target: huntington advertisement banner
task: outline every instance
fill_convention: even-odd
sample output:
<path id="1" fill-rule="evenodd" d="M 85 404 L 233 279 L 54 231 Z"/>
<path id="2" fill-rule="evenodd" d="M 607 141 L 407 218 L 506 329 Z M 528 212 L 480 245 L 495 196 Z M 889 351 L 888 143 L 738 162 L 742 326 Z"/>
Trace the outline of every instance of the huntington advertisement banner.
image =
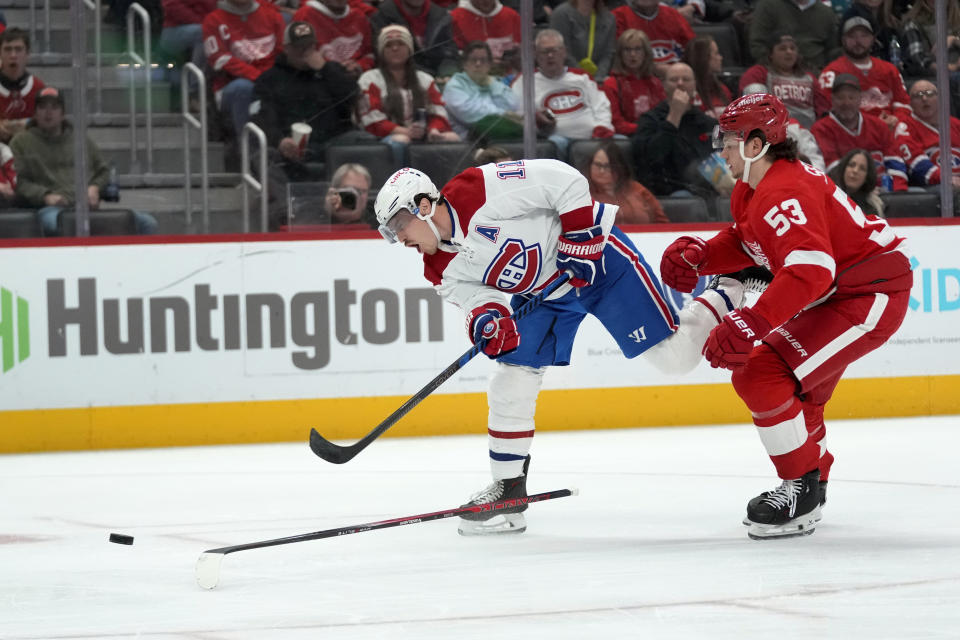
<path id="1" fill-rule="evenodd" d="M 469 347 L 460 310 L 442 302 L 422 275 L 422 262 L 414 252 L 371 239 L 52 247 L 0 249 L 0 411 L 63 408 L 411 395 Z M 902 329 L 888 345 L 849 368 L 848 378 L 957 375 L 960 369 L 960 262 L 952 248 L 960 243 L 960 226 L 896 228 L 907 237 L 916 272 L 911 309 Z M 544 389 L 608 388 L 729 383 L 729 374 L 702 365 L 691 375 L 673 378 L 663 376 L 641 358 L 627 361 L 599 323 L 588 317 L 577 339 L 570 367 L 552 369 L 545 378 Z M 484 392 L 493 365 L 481 355 L 438 390 L 440 394 Z M 676 233 L 636 233 L 630 235 L 653 266 Z M 672 304 L 683 305 L 685 297 L 668 291 Z"/>

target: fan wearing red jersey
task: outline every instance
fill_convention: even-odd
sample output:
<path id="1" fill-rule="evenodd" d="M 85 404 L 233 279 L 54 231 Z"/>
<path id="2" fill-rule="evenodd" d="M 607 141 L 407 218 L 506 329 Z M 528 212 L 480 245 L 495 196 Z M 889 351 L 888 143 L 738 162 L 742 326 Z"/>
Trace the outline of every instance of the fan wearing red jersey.
<path id="1" fill-rule="evenodd" d="M 664 254 L 661 271 L 664 283 L 681 290 L 689 289 L 690 276 L 734 271 L 754 264 L 764 266 L 775 274 L 771 283 L 753 306 L 728 313 L 711 333 L 703 351 L 712 366 L 731 369 L 733 386 L 752 414 L 761 439 L 783 483 L 751 500 L 746 507 L 749 536 L 758 539 L 812 534 L 820 515 L 833 456 L 827 451 L 823 409 L 847 366 L 883 344 L 899 327 L 905 315 L 913 279 L 901 239 L 879 218 L 867 216 L 822 172 L 797 160 L 795 144 L 787 138 L 788 111 L 781 101 L 770 94 L 753 94 L 733 101 L 719 118 L 723 156 L 737 182 L 730 202 L 734 224 L 707 241 L 688 237 L 677 240 Z"/>

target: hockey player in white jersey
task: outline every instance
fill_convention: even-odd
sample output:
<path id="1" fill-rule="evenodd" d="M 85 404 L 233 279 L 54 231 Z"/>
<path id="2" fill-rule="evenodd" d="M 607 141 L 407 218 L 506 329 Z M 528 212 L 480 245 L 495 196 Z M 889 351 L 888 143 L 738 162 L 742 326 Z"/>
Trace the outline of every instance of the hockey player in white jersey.
<path id="1" fill-rule="evenodd" d="M 422 253 L 426 276 L 442 296 L 465 311 L 468 336 L 475 343 L 486 338 L 484 353 L 498 363 L 488 391 L 488 442 L 493 484 L 471 498 L 471 504 L 525 496 L 536 402 L 546 366 L 569 364 L 572 345 L 579 324 L 588 312 L 598 318 L 629 359 L 645 353 L 660 371 L 683 374 L 697 366 L 706 337 L 726 313 L 743 305 L 744 285 L 733 278 L 721 278 L 676 316 L 665 301 L 658 278 L 626 235 L 613 224 L 617 207 L 591 200 L 587 180 L 573 168 L 557 160 L 537 159 L 490 164 L 464 170 L 439 191 L 426 174 L 411 168 L 400 169 L 388 179 L 376 198 L 375 209 L 384 237 Z M 464 535 L 525 531 L 524 507 L 462 517 L 459 530 Z M 570 287 L 563 287 L 533 312 L 516 322 L 510 311 L 565 271 L 571 272 Z M 514 296 L 509 305 L 503 294 Z"/>

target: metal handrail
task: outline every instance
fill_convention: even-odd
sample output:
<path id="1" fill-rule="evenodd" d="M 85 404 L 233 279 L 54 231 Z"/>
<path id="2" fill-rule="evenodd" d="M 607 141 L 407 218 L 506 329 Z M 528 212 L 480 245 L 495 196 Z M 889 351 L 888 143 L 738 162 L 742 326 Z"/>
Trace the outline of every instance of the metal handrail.
<path id="1" fill-rule="evenodd" d="M 181 71 L 181 113 L 183 120 L 184 146 L 184 156 L 186 219 L 188 227 L 192 222 L 192 182 L 191 159 L 190 132 L 191 128 L 198 130 L 200 139 L 201 165 L 200 169 L 202 196 L 203 233 L 209 233 L 208 148 L 207 121 L 207 112 L 205 76 L 200 68 L 191 62 L 187 62 Z M 195 76 L 198 84 L 199 100 L 199 120 L 190 112 L 188 78 L 191 74 Z"/>
<path id="2" fill-rule="evenodd" d="M 95 83 L 95 113 L 102 113 L 102 54 L 101 31 L 102 18 L 101 11 L 101 0 L 83 0 L 84 4 L 90 9 L 94 11 L 94 29 Z M 86 60 L 84 59 L 83 67 L 86 68 Z M 46 0 L 48 6 L 51 0 Z"/>
<path id="3" fill-rule="evenodd" d="M 267 232 L 268 202 L 267 163 L 267 139 L 262 129 L 252 122 L 248 122 L 241 131 L 242 197 L 243 233 L 249 232 L 249 200 L 248 185 L 259 191 L 261 199 L 261 232 Z M 259 165 L 260 173 L 260 181 L 255 180 L 250 171 L 250 148 L 249 141 L 250 135 L 255 135 L 259 143 L 260 155 Z"/>
<path id="4" fill-rule="evenodd" d="M 150 14 L 138 2 L 132 2 L 129 7 L 126 16 L 127 40 L 127 55 L 131 58 L 130 89 L 130 153 L 131 169 L 139 172 L 139 162 L 137 157 L 136 112 L 136 78 L 135 65 L 139 64 L 143 66 L 145 73 L 145 116 L 147 173 L 153 173 L 152 107 L 151 28 Z M 144 58 L 135 52 L 135 40 L 134 19 L 135 15 L 140 17 L 144 33 Z"/>

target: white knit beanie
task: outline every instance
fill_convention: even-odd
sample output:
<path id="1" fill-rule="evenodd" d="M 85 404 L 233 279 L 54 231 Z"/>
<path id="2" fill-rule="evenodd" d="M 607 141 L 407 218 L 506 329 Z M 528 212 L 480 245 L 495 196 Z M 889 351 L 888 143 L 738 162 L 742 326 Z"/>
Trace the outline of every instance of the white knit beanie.
<path id="1" fill-rule="evenodd" d="M 401 25 L 388 25 L 383 28 L 378 35 L 377 44 L 377 55 L 381 55 L 388 41 L 393 40 L 401 40 L 407 45 L 412 55 L 414 51 L 414 43 L 413 38 L 409 30 L 405 27 Z"/>

